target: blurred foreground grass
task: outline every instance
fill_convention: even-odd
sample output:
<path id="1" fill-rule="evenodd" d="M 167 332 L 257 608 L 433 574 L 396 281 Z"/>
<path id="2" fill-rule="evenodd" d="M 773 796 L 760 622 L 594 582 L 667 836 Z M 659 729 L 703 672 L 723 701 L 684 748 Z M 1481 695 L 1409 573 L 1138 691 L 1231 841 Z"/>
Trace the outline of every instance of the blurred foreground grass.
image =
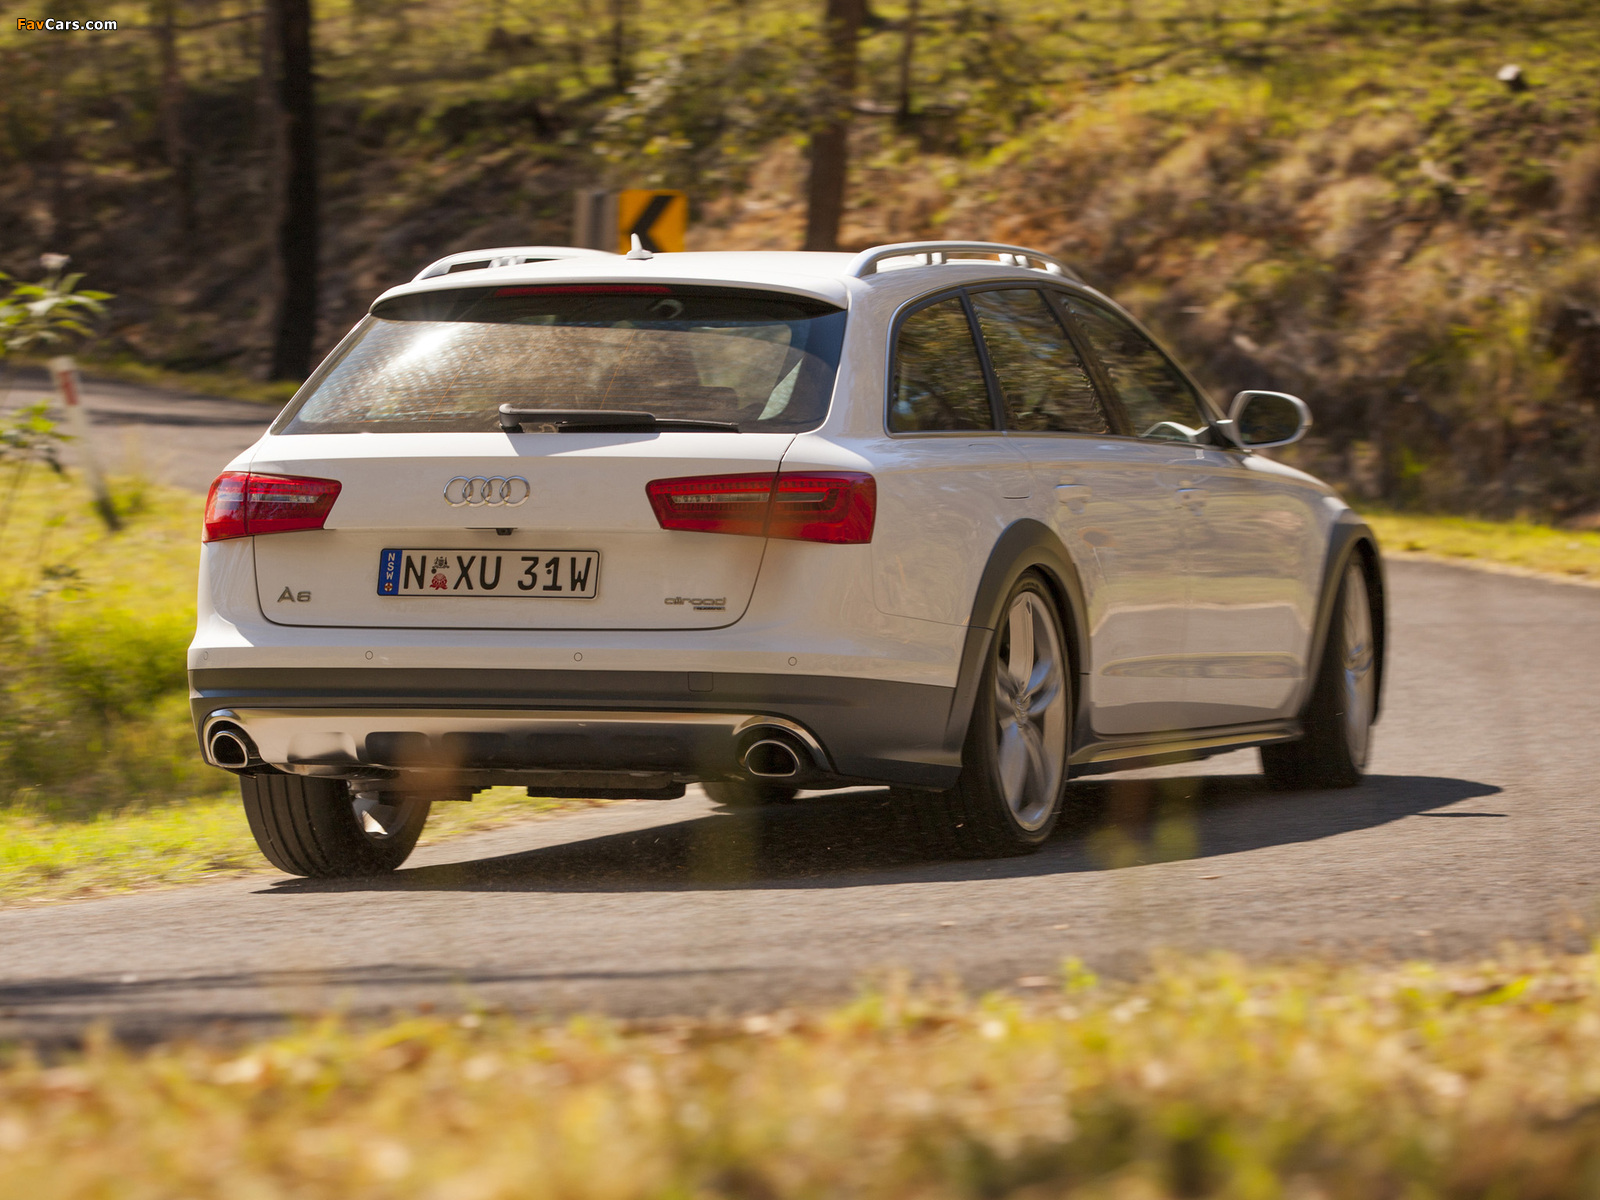
<path id="1" fill-rule="evenodd" d="M 0 1176 L 7 1194 L 40 1199 L 91 1197 L 424 1197 L 442 1200 L 850 1197 L 1296 1198 L 1554 1198 L 1594 1196 L 1600 1172 L 1600 962 L 1592 955 L 1554 957 L 1521 950 L 1467 966 L 1247 966 L 1226 957 L 1167 959 L 1136 984 L 1105 984 L 1069 962 L 1059 983 L 980 999 L 887 987 L 840 1008 L 628 1026 L 588 1016 L 555 1023 L 475 1012 L 351 1027 L 331 1018 L 287 1035 L 239 1045 L 171 1044 L 136 1053 L 100 1039 L 80 1054 L 43 1062 L 24 1049 L 0 1066 Z"/>

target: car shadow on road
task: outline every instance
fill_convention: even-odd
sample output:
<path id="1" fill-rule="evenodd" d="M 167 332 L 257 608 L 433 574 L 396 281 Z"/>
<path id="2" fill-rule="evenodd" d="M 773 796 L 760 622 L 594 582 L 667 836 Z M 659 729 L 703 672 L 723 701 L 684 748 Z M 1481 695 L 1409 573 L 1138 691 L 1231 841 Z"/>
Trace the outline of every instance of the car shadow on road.
<path id="1" fill-rule="evenodd" d="M 1178 778 L 1089 780 L 1072 783 L 1065 817 L 1048 843 L 1036 854 L 1010 859 L 955 860 L 915 797 L 882 790 L 819 796 L 800 803 L 751 811 L 724 811 L 644 828 L 477 860 L 412 868 L 378 878 L 334 881 L 290 879 L 269 886 L 271 893 L 411 891 L 639 892 L 749 888 L 856 887 L 890 883 L 1019 877 L 1111 870 L 1162 861 L 1203 858 L 1331 837 L 1381 825 L 1501 791 L 1491 784 L 1432 776 L 1369 776 L 1359 790 L 1274 794 L 1257 775 L 1199 775 Z"/>

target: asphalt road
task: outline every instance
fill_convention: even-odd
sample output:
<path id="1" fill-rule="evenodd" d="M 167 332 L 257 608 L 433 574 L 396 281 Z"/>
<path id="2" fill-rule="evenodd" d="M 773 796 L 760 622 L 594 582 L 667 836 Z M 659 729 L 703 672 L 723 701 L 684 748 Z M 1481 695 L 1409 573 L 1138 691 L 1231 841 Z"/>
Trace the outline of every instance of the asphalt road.
<path id="1" fill-rule="evenodd" d="M 236 400 L 212 398 L 87 378 L 82 389 L 94 449 L 108 473 L 134 475 L 204 493 L 217 474 L 234 456 L 254 443 L 278 411 L 275 406 Z M 47 375 L 42 369 L 25 368 L 15 371 L 8 390 L 0 393 L 0 413 L 54 394 Z M 78 463 L 83 447 L 69 442 L 62 454 L 68 464 Z"/>
<path id="2" fill-rule="evenodd" d="M 865 789 L 755 814 L 723 812 L 695 792 L 679 801 L 630 803 L 482 834 L 420 851 L 404 871 L 386 879 L 333 885 L 265 875 L 177 891 L 0 912 L 0 1036 L 69 1037 L 96 1019 L 133 1038 L 213 1026 L 244 1028 L 330 1007 L 363 1014 L 401 1006 L 485 1003 L 544 1012 L 594 1008 L 620 1015 L 732 1012 L 839 998 L 891 968 L 986 989 L 1049 973 L 1069 954 L 1109 971 L 1135 972 L 1158 947 L 1225 948 L 1253 955 L 1474 955 L 1507 939 L 1578 942 L 1600 899 L 1600 829 L 1593 764 L 1600 724 L 1600 590 L 1413 562 L 1391 564 L 1395 657 L 1370 779 L 1358 790 L 1281 796 L 1261 787 L 1253 752 L 1074 784 L 1072 821 L 1035 857 L 995 862 L 947 862 L 928 855 L 908 814 Z"/>

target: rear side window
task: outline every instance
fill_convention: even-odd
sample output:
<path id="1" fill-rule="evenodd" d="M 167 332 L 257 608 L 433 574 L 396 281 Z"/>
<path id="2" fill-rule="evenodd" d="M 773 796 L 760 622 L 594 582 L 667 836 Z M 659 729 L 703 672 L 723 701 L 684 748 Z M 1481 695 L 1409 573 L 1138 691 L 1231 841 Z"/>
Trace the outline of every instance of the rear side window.
<path id="1" fill-rule="evenodd" d="M 964 305 L 959 298 L 950 298 L 917 310 L 900 324 L 894 353 L 894 388 L 890 405 L 889 428 L 896 432 L 994 429 L 994 422 L 988 389 Z"/>
<path id="2" fill-rule="evenodd" d="M 823 302 L 771 292 L 657 285 L 570 284 L 444 290 L 400 296 L 378 305 L 336 355 L 324 364 L 274 426 L 275 433 L 499 430 L 498 405 L 551 409 L 644 411 L 660 417 L 735 422 L 741 430 L 793 431 L 815 427 L 826 414 L 843 339 L 845 312 Z"/>
<path id="3" fill-rule="evenodd" d="M 1008 429 L 1024 432 L 1054 432 L 1105 434 L 1110 429 L 1094 387 L 1078 353 L 1043 294 L 1036 289 L 1018 288 L 973 293 L 971 299 L 995 375 L 1002 389 Z"/>
<path id="4" fill-rule="evenodd" d="M 1133 433 L 1138 437 L 1164 440 L 1193 441 L 1210 426 L 1202 413 L 1201 400 L 1189 382 L 1154 344 L 1123 317 L 1102 306 L 1076 296 L 1067 297 L 1067 305 L 1108 374 L 1125 411 Z"/>

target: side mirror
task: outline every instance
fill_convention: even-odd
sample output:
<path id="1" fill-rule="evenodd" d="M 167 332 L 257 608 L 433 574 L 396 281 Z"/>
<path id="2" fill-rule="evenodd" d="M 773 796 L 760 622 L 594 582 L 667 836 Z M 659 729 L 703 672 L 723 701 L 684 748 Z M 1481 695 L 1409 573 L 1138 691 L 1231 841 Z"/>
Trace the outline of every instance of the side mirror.
<path id="1" fill-rule="evenodd" d="M 1226 430 L 1231 438 L 1241 447 L 1252 449 L 1264 449 L 1288 445 L 1298 441 L 1312 426 L 1311 412 L 1304 401 L 1292 395 L 1269 391 L 1248 390 L 1237 393 L 1231 405 Z"/>

